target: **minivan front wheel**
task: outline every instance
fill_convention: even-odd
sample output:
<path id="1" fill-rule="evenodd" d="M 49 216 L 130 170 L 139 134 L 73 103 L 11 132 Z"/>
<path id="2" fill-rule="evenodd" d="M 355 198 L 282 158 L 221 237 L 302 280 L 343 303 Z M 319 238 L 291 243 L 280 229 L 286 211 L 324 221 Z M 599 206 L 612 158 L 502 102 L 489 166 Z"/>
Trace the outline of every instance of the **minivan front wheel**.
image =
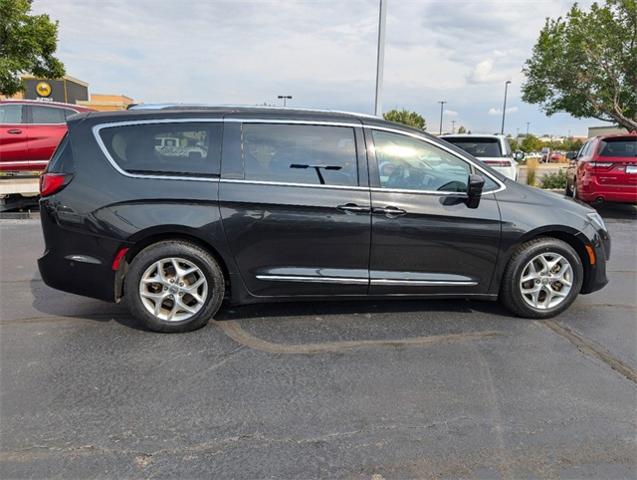
<path id="1" fill-rule="evenodd" d="M 512 257 L 505 271 L 502 282 L 501 293 L 501 300 L 508 309 L 520 316 L 530 318 L 547 318 L 557 315 L 570 306 L 577 296 L 581 288 L 583 280 L 583 267 L 580 257 L 570 245 L 560 240 L 551 238 L 538 238 L 520 245 Z"/>
<path id="2" fill-rule="evenodd" d="M 160 332 L 184 332 L 203 327 L 217 311 L 223 298 L 225 287 L 222 271 L 215 259 L 206 251 L 193 244 L 182 241 L 163 241 L 147 247 L 134 257 L 125 280 L 125 300 L 132 314 L 148 329 Z"/>

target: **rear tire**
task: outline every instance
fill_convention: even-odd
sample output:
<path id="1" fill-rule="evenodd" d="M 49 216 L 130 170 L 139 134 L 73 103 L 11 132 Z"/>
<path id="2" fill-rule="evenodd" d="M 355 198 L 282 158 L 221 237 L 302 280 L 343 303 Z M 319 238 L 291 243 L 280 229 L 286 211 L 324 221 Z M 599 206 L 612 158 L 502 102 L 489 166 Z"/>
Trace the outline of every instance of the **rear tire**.
<path id="1" fill-rule="evenodd" d="M 218 310 L 224 297 L 225 285 L 223 273 L 218 263 L 210 253 L 188 242 L 175 240 L 158 242 L 147 247 L 134 257 L 124 283 L 124 299 L 132 315 L 144 325 L 147 329 L 158 332 L 174 333 L 191 331 L 203 327 Z"/>
<path id="2" fill-rule="evenodd" d="M 583 281 L 583 264 L 577 252 L 566 242 L 548 237 L 529 240 L 518 247 L 509 261 L 502 278 L 500 297 L 501 302 L 513 313 L 523 318 L 541 319 L 553 317 L 567 309 L 579 294 Z"/>

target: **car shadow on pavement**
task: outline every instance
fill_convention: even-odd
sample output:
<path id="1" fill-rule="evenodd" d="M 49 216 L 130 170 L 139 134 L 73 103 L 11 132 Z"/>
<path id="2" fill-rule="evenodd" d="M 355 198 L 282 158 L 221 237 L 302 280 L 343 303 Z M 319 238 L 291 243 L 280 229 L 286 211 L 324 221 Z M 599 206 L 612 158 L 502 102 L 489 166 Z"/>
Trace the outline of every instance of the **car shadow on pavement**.
<path id="1" fill-rule="evenodd" d="M 637 219 L 637 206 L 629 204 L 619 204 L 607 203 L 609 204 L 592 205 L 604 219 L 617 219 L 621 220 L 626 219 L 633 220 Z"/>

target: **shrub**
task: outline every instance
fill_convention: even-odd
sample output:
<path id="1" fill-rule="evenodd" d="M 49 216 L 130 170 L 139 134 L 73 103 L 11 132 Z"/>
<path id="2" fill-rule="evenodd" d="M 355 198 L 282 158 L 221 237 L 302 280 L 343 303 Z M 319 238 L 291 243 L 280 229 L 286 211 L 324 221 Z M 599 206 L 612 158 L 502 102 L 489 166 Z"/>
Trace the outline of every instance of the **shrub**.
<path id="1" fill-rule="evenodd" d="M 529 158 L 526 163 L 527 167 L 527 184 L 531 186 L 535 186 L 536 178 L 536 170 L 538 166 L 538 162 L 537 159 L 531 158 Z"/>
<path id="2" fill-rule="evenodd" d="M 541 188 L 548 189 L 566 189 L 567 179 L 566 170 L 560 169 L 559 171 L 554 173 L 550 173 L 544 176 L 541 180 Z"/>

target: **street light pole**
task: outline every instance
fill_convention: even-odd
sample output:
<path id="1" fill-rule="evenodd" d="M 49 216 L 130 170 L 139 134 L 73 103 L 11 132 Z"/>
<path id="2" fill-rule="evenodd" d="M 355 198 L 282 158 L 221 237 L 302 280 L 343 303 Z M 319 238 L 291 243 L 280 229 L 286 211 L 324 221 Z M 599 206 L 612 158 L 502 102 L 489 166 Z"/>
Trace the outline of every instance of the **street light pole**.
<path id="1" fill-rule="evenodd" d="M 505 83 L 505 88 L 504 99 L 502 115 L 501 134 L 504 134 L 505 117 L 506 109 L 507 97 L 508 85 L 512 82 L 508 80 Z"/>
<path id="2" fill-rule="evenodd" d="M 440 115 L 440 125 L 439 134 L 442 135 L 442 128 L 443 116 L 443 112 L 444 104 L 448 102 L 446 101 L 439 101 L 437 102 L 441 104 Z"/>
<path id="3" fill-rule="evenodd" d="M 456 121 L 454 120 L 452 120 L 452 134 L 455 134 L 455 125 Z"/>
<path id="4" fill-rule="evenodd" d="M 381 98 L 383 79 L 384 56 L 385 38 L 386 12 L 388 0 L 379 0 L 379 12 L 378 33 L 377 56 L 376 82 L 375 95 L 375 103 L 374 110 L 376 116 L 382 116 L 382 98 Z"/>
<path id="5" fill-rule="evenodd" d="M 526 122 L 526 137 L 528 137 L 529 133 L 529 128 L 530 122 Z"/>
<path id="6" fill-rule="evenodd" d="M 283 99 L 283 106 L 286 107 L 286 100 L 289 99 L 291 100 L 293 97 L 290 95 L 278 95 L 277 98 L 279 99 Z"/>

